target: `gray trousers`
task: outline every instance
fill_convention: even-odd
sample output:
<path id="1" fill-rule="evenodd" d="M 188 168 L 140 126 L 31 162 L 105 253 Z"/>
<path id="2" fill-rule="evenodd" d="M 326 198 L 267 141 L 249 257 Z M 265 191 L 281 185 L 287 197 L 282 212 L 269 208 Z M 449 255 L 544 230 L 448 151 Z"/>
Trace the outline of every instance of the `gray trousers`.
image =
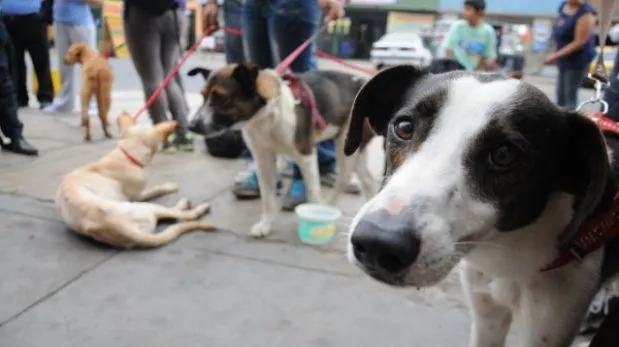
<path id="1" fill-rule="evenodd" d="M 96 29 L 94 25 L 78 25 L 56 22 L 54 25 L 55 35 L 54 33 L 55 47 L 58 57 L 58 63 L 60 66 L 60 70 L 62 85 L 60 92 L 56 97 L 53 103 L 58 109 L 66 111 L 73 111 L 75 107 L 75 102 L 77 93 L 74 71 L 76 66 L 70 66 L 63 63 L 64 56 L 71 45 L 77 42 L 85 42 L 92 48 L 97 49 L 96 44 Z"/>
<path id="2" fill-rule="evenodd" d="M 134 65 L 142 82 L 146 101 L 151 96 L 180 59 L 181 51 L 179 38 L 182 33 L 182 27 L 185 17 L 182 11 L 169 11 L 158 17 L 154 17 L 146 13 L 139 8 L 129 5 L 125 10 L 124 19 L 124 28 L 126 43 Z M 187 129 L 187 116 L 189 108 L 181 82 L 180 76 L 177 75 L 148 109 L 152 122 L 156 124 L 167 119 L 166 112 L 170 111 L 172 118 L 178 122 L 176 134 L 184 134 Z"/>

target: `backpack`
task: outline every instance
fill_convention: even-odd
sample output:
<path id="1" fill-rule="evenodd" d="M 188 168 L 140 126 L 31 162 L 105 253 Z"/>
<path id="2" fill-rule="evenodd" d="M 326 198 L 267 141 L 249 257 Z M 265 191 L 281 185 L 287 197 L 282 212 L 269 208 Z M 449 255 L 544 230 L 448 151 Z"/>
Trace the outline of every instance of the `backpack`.
<path id="1" fill-rule="evenodd" d="M 238 158 L 247 150 L 241 132 L 238 130 L 230 130 L 224 131 L 215 136 L 207 136 L 209 134 L 214 134 L 223 129 L 212 125 L 206 125 L 200 116 L 195 116 L 190 122 L 188 129 L 194 133 L 205 136 L 204 140 L 206 145 L 207 152 L 214 157 L 231 159 Z"/>
<path id="2" fill-rule="evenodd" d="M 178 4 L 176 0 L 125 0 L 127 5 L 138 7 L 143 11 L 151 15 L 155 16 L 159 16 L 163 15 L 166 11 L 178 8 Z"/>

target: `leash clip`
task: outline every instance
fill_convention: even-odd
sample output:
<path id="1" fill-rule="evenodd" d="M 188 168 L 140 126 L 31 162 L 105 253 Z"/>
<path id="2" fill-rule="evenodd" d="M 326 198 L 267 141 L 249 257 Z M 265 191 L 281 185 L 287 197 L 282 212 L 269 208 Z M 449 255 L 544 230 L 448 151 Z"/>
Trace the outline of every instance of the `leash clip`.
<path id="1" fill-rule="evenodd" d="M 590 104 L 599 104 L 601 108 L 600 112 L 605 115 L 607 114 L 609 107 L 608 103 L 603 99 L 603 90 L 610 84 L 608 80 L 602 76 L 597 74 L 592 74 L 588 74 L 588 78 L 594 80 L 594 96 L 590 99 L 585 101 L 578 105 L 576 109 L 577 111 L 581 111 L 584 106 Z"/>

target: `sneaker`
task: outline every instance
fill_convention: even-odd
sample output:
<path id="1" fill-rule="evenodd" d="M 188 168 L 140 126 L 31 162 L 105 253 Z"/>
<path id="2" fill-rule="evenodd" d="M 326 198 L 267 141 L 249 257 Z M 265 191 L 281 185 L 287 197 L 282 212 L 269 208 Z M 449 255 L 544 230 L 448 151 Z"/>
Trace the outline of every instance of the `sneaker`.
<path id="1" fill-rule="evenodd" d="M 581 325 L 580 335 L 593 335 L 599 328 L 604 319 L 609 314 L 609 308 L 619 301 L 619 297 L 608 288 L 604 288 L 597 293 L 597 294 L 590 306 L 588 314 L 582 326 Z"/>
<path id="2" fill-rule="evenodd" d="M 242 172 L 237 175 L 232 191 L 236 198 L 240 200 L 247 200 L 256 199 L 260 198 L 260 190 L 256 173 L 254 168 L 254 164 L 251 163 L 246 170 Z M 282 182 L 280 177 L 277 178 L 276 188 L 278 192 L 282 187 Z"/>
<path id="3" fill-rule="evenodd" d="M 178 150 L 185 152 L 194 152 L 193 136 L 188 132 L 176 137 L 174 141 L 174 143 Z"/>
<path id="4" fill-rule="evenodd" d="M 43 110 L 51 106 L 52 104 L 52 102 L 45 101 L 41 101 L 43 102 L 40 102 L 39 107 L 40 110 Z"/>
<path id="5" fill-rule="evenodd" d="M 333 172 L 321 174 L 320 179 L 321 185 L 327 187 L 331 188 L 335 186 L 335 183 L 337 179 L 337 174 Z M 344 192 L 348 194 L 354 195 L 358 195 L 361 193 L 361 189 L 359 185 L 355 182 L 351 180 L 344 188 Z"/>
<path id="6" fill-rule="evenodd" d="M 176 152 L 177 148 L 175 142 L 176 138 L 175 134 L 171 134 L 173 135 L 168 136 L 167 141 L 163 143 L 161 151 L 165 154 L 172 154 Z"/>
<path id="7" fill-rule="evenodd" d="M 307 198 L 305 190 L 305 186 L 304 181 L 299 179 L 294 179 L 291 183 L 287 193 L 283 200 L 282 207 L 283 211 L 292 211 L 299 205 L 307 202 Z"/>
<path id="8" fill-rule="evenodd" d="M 72 109 L 68 107 L 64 107 L 57 104 L 52 103 L 52 104 L 47 106 L 42 109 L 43 112 L 50 113 L 63 113 L 72 112 Z"/>

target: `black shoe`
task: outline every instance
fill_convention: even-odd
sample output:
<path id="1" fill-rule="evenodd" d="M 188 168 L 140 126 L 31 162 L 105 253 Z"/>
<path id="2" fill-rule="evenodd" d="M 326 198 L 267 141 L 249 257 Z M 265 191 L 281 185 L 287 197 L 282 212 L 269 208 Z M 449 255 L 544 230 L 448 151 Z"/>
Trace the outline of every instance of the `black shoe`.
<path id="1" fill-rule="evenodd" d="M 7 144 L 2 144 L 2 149 L 8 151 L 18 154 L 30 156 L 37 156 L 39 151 L 26 141 L 23 137 L 18 137 L 20 138 L 11 139 L 11 142 Z"/>
<path id="2" fill-rule="evenodd" d="M 52 102 L 50 101 L 41 101 L 39 105 L 39 109 L 42 110 L 46 108 L 51 105 L 52 105 Z"/>
<path id="3" fill-rule="evenodd" d="M 18 101 L 18 107 L 21 108 L 25 108 L 29 106 L 29 101 L 27 100 L 20 100 L 22 101 Z"/>

